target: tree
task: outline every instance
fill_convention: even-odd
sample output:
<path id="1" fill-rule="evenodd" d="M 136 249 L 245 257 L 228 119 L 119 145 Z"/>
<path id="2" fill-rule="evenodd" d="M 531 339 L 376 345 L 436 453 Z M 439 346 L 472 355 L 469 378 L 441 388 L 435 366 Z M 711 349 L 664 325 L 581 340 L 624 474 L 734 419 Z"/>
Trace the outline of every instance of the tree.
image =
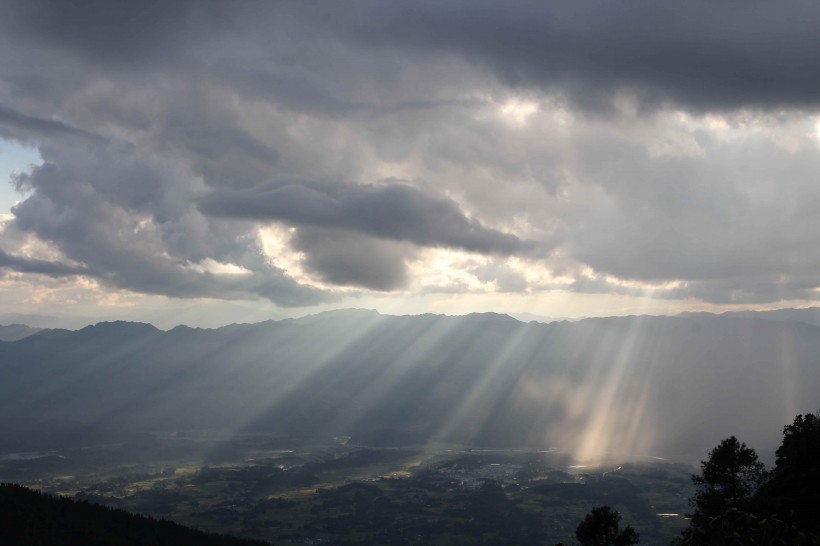
<path id="1" fill-rule="evenodd" d="M 792 424 L 785 427 L 783 443 L 776 453 L 776 466 L 772 472 L 766 473 L 754 452 L 733 437 L 725 440 L 711 452 L 708 460 L 702 463 L 702 476 L 693 476 L 693 480 L 698 488 L 695 497 L 689 502 L 696 507 L 689 526 L 676 544 L 680 546 L 693 546 L 739 544 L 755 544 L 799 546 L 820 544 L 820 433 L 820 414 L 797 416 Z"/>
<path id="2" fill-rule="evenodd" d="M 618 511 L 613 510 L 608 506 L 600 506 L 593 509 L 578 526 L 576 530 L 576 537 L 582 546 L 627 546 L 639 544 L 639 535 L 630 525 L 621 530 L 619 527 L 621 516 Z"/>
<path id="3" fill-rule="evenodd" d="M 733 436 L 724 440 L 710 452 L 709 458 L 701 463 L 701 474 L 691 476 L 696 488 L 695 497 L 689 502 L 696 508 L 691 520 L 696 522 L 721 515 L 730 509 L 746 509 L 752 496 L 766 477 L 765 465 L 758 461 L 757 453 Z"/>
<path id="4" fill-rule="evenodd" d="M 820 411 L 816 415 L 810 414 L 796 416 L 792 424 L 784 427 L 784 436 L 782 444 L 776 452 L 776 464 L 775 473 L 794 471 L 807 472 L 816 472 L 820 466 Z"/>
<path id="5" fill-rule="evenodd" d="M 796 416 L 793 423 L 784 427 L 783 442 L 776 452 L 776 465 L 770 480 L 760 488 L 757 498 L 758 503 L 766 512 L 776 514 L 794 523 L 806 532 L 820 533 L 820 411 L 817 415 L 809 414 Z"/>

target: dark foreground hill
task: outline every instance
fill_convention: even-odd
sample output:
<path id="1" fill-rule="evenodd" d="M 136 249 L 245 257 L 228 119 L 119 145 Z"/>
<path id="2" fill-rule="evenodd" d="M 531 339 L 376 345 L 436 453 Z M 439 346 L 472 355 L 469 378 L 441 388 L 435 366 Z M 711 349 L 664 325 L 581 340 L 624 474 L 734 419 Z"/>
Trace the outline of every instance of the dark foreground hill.
<path id="1" fill-rule="evenodd" d="M 164 520 L 157 520 L 81 501 L 76 501 L 44 494 L 13 484 L 0 484 L 0 543 L 12 546 L 160 546 L 266 546 L 264 542 L 205 533 Z"/>
<path id="2" fill-rule="evenodd" d="M 700 457 L 721 439 L 734 433 L 763 453 L 774 452 L 782 426 L 795 414 L 816 409 L 820 390 L 820 328 L 809 324 L 738 317 L 625 317 L 545 324 L 520 322 L 505 315 L 483 314 L 454 317 L 431 315 L 397 317 L 350 310 L 303 318 L 207 330 L 179 327 L 166 332 L 138 323 L 103 323 L 76 331 L 46 330 L 18 341 L 0 343 L 0 401 L 1 451 L 57 449 L 66 444 L 112 441 L 138 431 L 259 431 L 295 438 L 351 437 L 354 443 L 386 446 L 432 442 L 458 442 L 481 446 L 563 448 L 583 458 L 605 453 Z"/>

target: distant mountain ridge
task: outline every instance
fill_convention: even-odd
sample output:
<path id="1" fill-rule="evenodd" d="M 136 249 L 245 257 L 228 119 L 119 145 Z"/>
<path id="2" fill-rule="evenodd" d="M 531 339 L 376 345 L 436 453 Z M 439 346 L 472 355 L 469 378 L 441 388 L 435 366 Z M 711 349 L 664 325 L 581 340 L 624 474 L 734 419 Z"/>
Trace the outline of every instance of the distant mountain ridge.
<path id="1" fill-rule="evenodd" d="M 673 315 L 646 315 L 648 316 L 711 317 L 759 318 L 766 320 L 783 320 L 799 322 L 820 326 L 820 307 L 810 307 L 808 308 L 788 308 L 759 311 L 730 311 L 721 313 L 705 312 L 684 312 Z M 30 315 L 7 313 L 0 315 L 0 319 L 20 321 L 6 326 L 0 325 L 0 332 L 5 328 L 22 328 L 30 330 L 30 333 L 48 329 L 67 330 L 76 330 L 102 323 L 124 323 L 135 322 L 126 320 L 103 321 L 78 327 L 49 325 L 56 322 L 73 322 L 65 317 L 57 318 L 38 315 Z M 347 316 L 354 318 L 382 313 L 371 309 L 348 308 L 321 312 L 294 318 L 279 319 L 279 321 L 313 321 L 322 316 Z M 538 322 L 542 323 L 565 322 L 576 322 L 587 319 L 618 318 L 614 317 L 549 317 L 526 312 L 502 314 L 521 322 Z M 180 324 L 168 329 L 185 328 L 204 330 L 215 330 L 274 322 L 274 319 L 256 323 L 240 322 L 217 327 L 202 327 Z M 386 316 L 449 316 L 426 313 L 419 315 L 381 315 Z M 82 322 L 91 322 L 86 318 L 77 318 Z M 0 341 L 7 341 L 0 336 Z M 35 323 L 39 326 L 30 326 Z M 484 313 L 471 313 L 479 315 Z M 46 325 L 41 328 L 41 323 Z"/>
<path id="2" fill-rule="evenodd" d="M 8 325 L 0 325 L 0 341 L 16 341 L 32 335 L 42 330 L 42 328 L 35 328 L 20 324 L 10 324 Z"/>
<path id="3" fill-rule="evenodd" d="M 677 315 L 682 317 L 715 316 L 742 318 L 757 318 L 767 320 L 789 321 L 800 322 L 820 326 L 820 307 L 810 307 L 808 308 L 788 308 L 764 311 L 731 311 L 718 314 L 702 312 L 687 312 Z"/>
<path id="4" fill-rule="evenodd" d="M 102 323 L 75 331 L 45 330 L 15 342 L 0 342 L 0 424 L 7 433 L 0 441 L 0 449 L 53 448 L 63 442 L 99 441 L 133 431 L 211 429 L 230 431 L 263 431 L 288 437 L 319 438 L 350 436 L 355 443 L 386 445 L 455 442 L 484 446 L 563 448 L 587 457 L 606 452 L 699 457 L 722 438 L 734 433 L 763 452 L 776 445 L 783 425 L 796 413 L 815 411 L 820 404 L 820 328 L 808 324 L 723 316 L 606 318 L 554 323 L 523 322 L 500 314 L 385 316 L 374 311 L 342 310 L 300 318 L 206 329 L 177 327 L 165 332 L 147 324 L 122 322 Z"/>

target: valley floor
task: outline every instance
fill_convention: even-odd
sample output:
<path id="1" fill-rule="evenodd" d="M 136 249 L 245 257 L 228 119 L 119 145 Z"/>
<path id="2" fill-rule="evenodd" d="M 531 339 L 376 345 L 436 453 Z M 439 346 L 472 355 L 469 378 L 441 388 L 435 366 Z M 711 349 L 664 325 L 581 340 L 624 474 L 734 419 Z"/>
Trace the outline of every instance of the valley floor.
<path id="1" fill-rule="evenodd" d="M 461 446 L 376 448 L 346 444 L 346 439 L 322 445 L 286 444 L 286 439 L 255 436 L 211 443 L 201 435 L 154 436 L 150 444 L 96 446 L 64 453 L 51 452 L 4 454 L 0 459 L 0 478 L 48 491 L 177 522 L 200 529 L 284 544 L 551 544 L 573 541 L 575 526 L 593 506 L 610 505 L 641 533 L 642 544 L 666 544 L 686 526 L 687 499 L 691 496 L 690 467 L 652 458 L 628 461 L 603 459 L 595 464 L 578 466 L 559 451 L 509 450 L 477 450 Z M 209 446 L 207 456 L 193 457 L 179 446 Z M 129 460 L 128 451 L 132 448 L 143 456 Z"/>

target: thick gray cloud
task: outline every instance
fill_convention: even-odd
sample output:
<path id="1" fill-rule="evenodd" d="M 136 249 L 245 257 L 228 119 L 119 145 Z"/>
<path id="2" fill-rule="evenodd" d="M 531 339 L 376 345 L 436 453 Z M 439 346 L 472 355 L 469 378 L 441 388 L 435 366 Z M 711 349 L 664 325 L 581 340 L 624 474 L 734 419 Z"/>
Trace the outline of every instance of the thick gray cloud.
<path id="1" fill-rule="evenodd" d="M 178 50 L 178 46 L 188 36 L 216 32 L 228 22 L 233 11 L 227 3 L 178 1 L 171 4 L 151 0 L 137 4 L 116 6 L 104 1 L 88 0 L 70 3 L 47 0 L 35 0 L 31 2 L 4 1 L 4 31 L 22 37 L 28 36 L 33 44 L 44 43 L 111 66 L 117 66 L 124 62 L 135 63 L 140 61 L 154 65 L 160 56 L 173 57 Z"/>
<path id="2" fill-rule="evenodd" d="M 63 264 L 63 263 L 11 255 L 0 249 L 0 268 L 7 268 L 18 272 L 42 274 L 55 277 L 79 275 L 93 276 L 93 272 L 85 268 Z"/>
<path id="3" fill-rule="evenodd" d="M 492 1 L 386 3 L 375 0 L 323 6 L 302 3 L 210 2 L 144 2 L 129 6 L 100 2 L 5 2 L 3 30 L 24 43 L 55 46 L 109 70 L 138 70 L 185 65 L 196 72 L 205 65 L 240 88 L 288 100 L 289 104 L 331 112 L 356 110 L 372 103 L 371 82 L 360 83 L 362 76 L 383 76 L 380 59 L 419 63 L 436 56 L 452 54 L 485 66 L 509 85 L 557 88 L 578 104 L 599 107 L 608 103 L 615 91 L 633 92 L 649 103 L 672 101 L 697 110 L 748 107 L 817 106 L 820 68 L 815 24 L 820 8 L 813 2 L 787 1 L 774 6 L 761 1 L 658 3 L 650 0 L 574 2 L 569 0 L 549 3 L 530 1 L 500 4 Z M 363 61 L 356 63 L 345 54 L 352 48 Z M 282 61 L 273 67 L 261 61 L 265 59 Z M 333 70 L 334 61 L 347 61 Z M 341 78 L 330 87 L 328 78 Z"/>
<path id="4" fill-rule="evenodd" d="M 103 140 L 98 135 L 76 128 L 56 120 L 46 119 L 27 115 L 17 111 L 0 106 L 0 135 L 10 139 L 34 139 L 38 136 L 60 136 L 95 141 Z"/>
<path id="5" fill-rule="evenodd" d="M 820 243 L 820 224 L 813 212 L 820 204 L 820 191 L 816 184 L 816 173 L 820 165 L 820 148 L 815 144 L 795 152 L 772 144 L 765 135 L 748 135 L 741 140 L 720 142 L 701 135 L 702 153 L 691 156 L 653 157 L 645 148 L 597 135 L 578 140 L 576 148 L 585 158 L 581 175 L 608 189 L 607 199 L 597 207 L 594 215 L 584 214 L 571 234 L 574 257 L 596 269 L 621 278 L 658 282 L 674 279 L 690 280 L 689 295 L 720 303 L 755 303 L 785 299 L 815 299 L 820 256 L 809 250 Z"/>
<path id="6" fill-rule="evenodd" d="M 249 235 L 247 227 L 208 223 L 195 209 L 182 181 L 173 179 L 173 170 L 142 155 L 132 147 L 114 143 L 77 152 L 73 148 L 41 146 L 45 163 L 17 180 L 19 184 L 34 190 L 34 194 L 13 208 L 15 228 L 55 244 L 66 256 L 86 267 L 60 270 L 65 274 L 89 274 L 111 286 L 141 292 L 179 297 L 212 297 L 232 299 L 263 296 L 281 305 L 304 305 L 328 300 L 331 296 L 309 287 L 301 286 L 265 261 L 255 240 L 247 241 Z M 246 267 L 247 274 L 217 274 L 195 267 L 206 259 Z M 39 261 L 31 262 L 6 260 L 5 266 L 24 272 L 52 273 Z"/>
<path id="7" fill-rule="evenodd" d="M 409 280 L 405 261 L 413 255 L 413 250 L 406 245 L 341 230 L 333 230 L 311 227 L 302 227 L 295 232 L 294 248 L 305 253 L 307 258 L 305 265 L 327 283 L 337 285 L 361 287 L 378 291 L 390 291 L 403 288 Z"/>
<path id="8" fill-rule="evenodd" d="M 526 246 L 516 236 L 486 228 L 480 222 L 467 218 L 453 201 L 430 196 L 408 185 L 394 183 L 380 186 L 362 186 L 301 181 L 303 182 L 276 182 L 256 187 L 250 190 L 214 192 L 203 198 L 199 207 L 207 214 L 224 217 L 263 220 L 280 220 L 299 225 L 347 229 L 387 239 L 412 242 L 419 245 L 453 247 L 482 253 L 513 254 Z"/>
<path id="9" fill-rule="evenodd" d="M 382 3 L 139 2 L 130 4 L 0 1 L 0 137 L 36 145 L 46 163 L 13 182 L 28 193 L 5 226 L 43 241 L 107 286 L 178 297 L 267 298 L 282 305 L 306 305 L 336 297 L 271 264 L 288 263 L 264 254 L 258 227 L 272 220 L 295 228 L 287 251 L 303 256 L 302 267 L 325 284 L 389 291 L 411 286 L 407 264 L 429 247 L 481 253 L 487 262 L 466 272 L 511 293 L 561 285 L 549 280 L 534 286 L 506 260 L 515 257 L 575 282 L 563 285 L 580 292 L 640 294 L 640 284 L 665 284 L 655 295 L 672 298 L 694 297 L 719 303 L 814 299 L 820 276 L 817 174 L 820 160 L 814 117 L 820 104 L 820 44 L 814 36 L 819 7 L 810 2 L 610 2 L 443 2 Z M 75 271 L 29 259 L 9 242 L 2 257 L 5 269 L 58 275 Z"/>
<path id="10" fill-rule="evenodd" d="M 651 104 L 672 101 L 697 110 L 748 107 L 819 106 L 820 60 L 815 24 L 820 14 L 820 6 L 812 2 L 786 1 L 775 8 L 767 2 L 751 1 L 661 3 L 648 0 L 621 2 L 602 0 L 591 2 L 521 2 L 502 4 L 490 1 L 461 3 L 415 2 L 398 6 L 376 2 L 342 21 L 355 30 L 356 38 L 373 45 L 415 50 L 452 51 L 486 65 L 512 86 L 554 87 L 563 90 L 575 104 L 598 107 L 607 105 L 615 91 L 629 91 Z"/>

